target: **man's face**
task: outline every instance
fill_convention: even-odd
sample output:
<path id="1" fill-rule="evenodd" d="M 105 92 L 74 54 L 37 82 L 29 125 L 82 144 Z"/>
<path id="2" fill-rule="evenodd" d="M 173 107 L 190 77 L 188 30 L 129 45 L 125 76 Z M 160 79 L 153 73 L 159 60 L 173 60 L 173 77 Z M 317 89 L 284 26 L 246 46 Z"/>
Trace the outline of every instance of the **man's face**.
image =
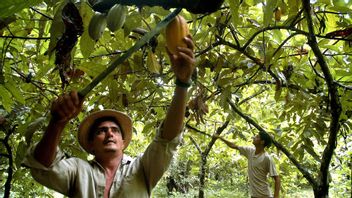
<path id="1" fill-rule="evenodd" d="M 257 134 L 257 135 L 253 137 L 253 142 L 252 140 L 253 145 L 257 146 L 264 143 L 264 141 L 262 141 L 259 134 Z"/>
<path id="2" fill-rule="evenodd" d="M 124 147 L 124 141 L 122 136 L 122 132 L 120 128 L 115 122 L 109 121 L 105 121 L 101 123 L 100 123 L 95 132 L 93 140 L 90 146 L 95 156 L 98 156 L 103 154 L 114 153 L 122 152 Z"/>

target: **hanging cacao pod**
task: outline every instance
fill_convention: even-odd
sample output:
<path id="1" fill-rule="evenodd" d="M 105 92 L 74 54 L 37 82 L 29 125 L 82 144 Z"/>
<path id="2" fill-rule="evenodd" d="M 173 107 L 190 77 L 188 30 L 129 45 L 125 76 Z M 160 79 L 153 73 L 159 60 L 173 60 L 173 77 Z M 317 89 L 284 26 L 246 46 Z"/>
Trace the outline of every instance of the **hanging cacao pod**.
<path id="1" fill-rule="evenodd" d="M 102 35 L 106 27 L 106 15 L 98 12 L 95 12 L 93 16 L 90 21 L 88 28 L 89 35 L 93 40 L 97 41 Z"/>
<path id="2" fill-rule="evenodd" d="M 109 11 L 107 15 L 107 26 L 109 30 L 113 32 L 119 29 L 124 25 L 126 17 L 127 11 L 127 7 L 123 5 L 117 4 L 115 4 Z"/>
<path id="3" fill-rule="evenodd" d="M 172 54 L 176 54 L 176 49 L 178 46 L 181 47 L 187 47 L 186 43 L 184 42 L 183 38 L 189 35 L 189 29 L 186 21 L 182 16 L 178 15 L 177 15 L 173 21 L 172 21 L 167 25 L 165 33 L 166 33 L 166 44 L 168 49 Z"/>
<path id="4" fill-rule="evenodd" d="M 282 13 L 280 8 L 279 7 L 274 10 L 274 15 L 275 21 L 279 22 L 281 19 Z"/>

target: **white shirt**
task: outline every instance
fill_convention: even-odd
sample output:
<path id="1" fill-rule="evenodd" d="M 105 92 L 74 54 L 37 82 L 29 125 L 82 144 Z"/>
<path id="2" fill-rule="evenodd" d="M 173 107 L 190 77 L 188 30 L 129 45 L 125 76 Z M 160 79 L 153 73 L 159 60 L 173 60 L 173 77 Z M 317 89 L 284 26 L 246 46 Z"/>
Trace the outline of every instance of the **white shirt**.
<path id="1" fill-rule="evenodd" d="M 271 157 L 267 152 L 263 152 L 259 154 L 255 155 L 255 148 L 251 147 L 239 146 L 238 149 L 242 155 L 244 155 L 248 160 L 248 167 L 249 187 L 250 193 L 252 197 L 272 197 L 269 185 L 267 181 L 267 175 L 272 176 L 278 176 L 275 165 Z"/>
<path id="2" fill-rule="evenodd" d="M 62 151 L 58 148 L 55 160 L 48 168 L 39 163 L 33 156 L 35 145 L 29 149 L 28 154 L 24 160 L 23 164 L 30 168 L 31 173 L 35 180 L 45 186 L 63 194 L 68 197 L 83 198 L 102 198 L 104 194 L 105 184 L 105 171 L 96 160 L 91 161 L 87 161 L 74 157 L 67 158 Z M 159 131 L 144 153 L 133 159 L 124 154 L 122 162 L 117 171 L 110 190 L 110 198 L 147 198 L 151 196 L 151 192 L 168 167 L 174 154 L 175 154 L 177 147 L 181 140 L 181 134 L 170 141 L 161 138 Z"/>

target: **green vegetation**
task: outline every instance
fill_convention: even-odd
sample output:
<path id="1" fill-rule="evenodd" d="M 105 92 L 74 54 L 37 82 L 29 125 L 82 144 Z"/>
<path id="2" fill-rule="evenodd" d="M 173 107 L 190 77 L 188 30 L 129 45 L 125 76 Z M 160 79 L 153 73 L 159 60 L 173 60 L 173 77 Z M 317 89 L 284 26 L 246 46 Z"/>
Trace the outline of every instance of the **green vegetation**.
<path id="1" fill-rule="evenodd" d="M 251 137 L 259 131 L 268 132 L 276 141 L 268 151 L 272 154 L 281 176 L 282 186 L 281 197 L 351 197 L 352 147 L 352 27 L 352 2 L 341 0 L 327 1 L 291 0 L 226 0 L 219 11 L 209 14 L 193 14 L 183 9 L 180 14 L 186 19 L 196 46 L 197 70 L 191 90 L 185 127 L 184 139 L 174 163 L 152 194 L 156 197 L 248 197 L 246 160 L 212 136 L 216 133 L 241 145 L 251 145 Z M 170 11 L 157 6 L 139 8 L 127 5 L 128 12 L 122 28 L 112 32 L 106 28 L 98 41 L 92 40 L 88 33 L 88 25 L 94 13 L 85 1 L 77 1 L 76 5 L 65 11 L 66 0 L 53 1 L 23 0 L 2 0 L 0 8 L 0 195 L 14 197 L 54 197 L 53 192 L 36 183 L 21 163 L 27 148 L 39 139 L 48 120 L 50 103 L 59 94 L 72 89 L 82 90 L 114 60 L 129 49 L 147 32 L 154 28 Z M 165 39 L 163 31 L 120 65 L 88 94 L 84 111 L 67 128 L 60 147 L 69 155 L 88 158 L 76 141 L 77 126 L 88 111 L 101 108 L 112 108 L 128 112 L 135 121 L 133 139 L 126 153 L 133 156 L 143 151 L 154 135 L 155 129 L 162 121 L 174 84 L 165 47 Z M 73 22 L 66 29 L 62 17 L 68 22 Z M 174 188 L 171 193 L 166 186 L 172 186 L 172 179 Z"/>

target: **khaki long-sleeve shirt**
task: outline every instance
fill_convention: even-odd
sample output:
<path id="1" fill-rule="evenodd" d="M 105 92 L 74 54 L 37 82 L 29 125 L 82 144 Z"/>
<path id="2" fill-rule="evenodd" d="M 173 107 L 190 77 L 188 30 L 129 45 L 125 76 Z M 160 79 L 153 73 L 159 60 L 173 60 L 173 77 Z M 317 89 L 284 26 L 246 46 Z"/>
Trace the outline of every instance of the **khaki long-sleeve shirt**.
<path id="1" fill-rule="evenodd" d="M 34 179 L 43 185 L 69 197 L 90 198 L 98 198 L 103 197 L 105 186 L 105 170 L 94 160 L 90 161 L 86 161 L 75 157 L 67 158 L 62 151 L 58 148 L 55 160 L 48 168 L 36 161 L 33 155 L 35 146 L 29 149 L 27 156 L 22 163 L 29 168 Z M 117 171 L 110 190 L 110 198 L 145 198 L 150 197 L 152 190 L 167 169 L 177 148 L 181 140 L 181 134 L 171 141 L 161 139 L 159 133 L 150 144 L 144 153 L 133 159 L 125 154 L 123 157 L 122 162 Z"/>

